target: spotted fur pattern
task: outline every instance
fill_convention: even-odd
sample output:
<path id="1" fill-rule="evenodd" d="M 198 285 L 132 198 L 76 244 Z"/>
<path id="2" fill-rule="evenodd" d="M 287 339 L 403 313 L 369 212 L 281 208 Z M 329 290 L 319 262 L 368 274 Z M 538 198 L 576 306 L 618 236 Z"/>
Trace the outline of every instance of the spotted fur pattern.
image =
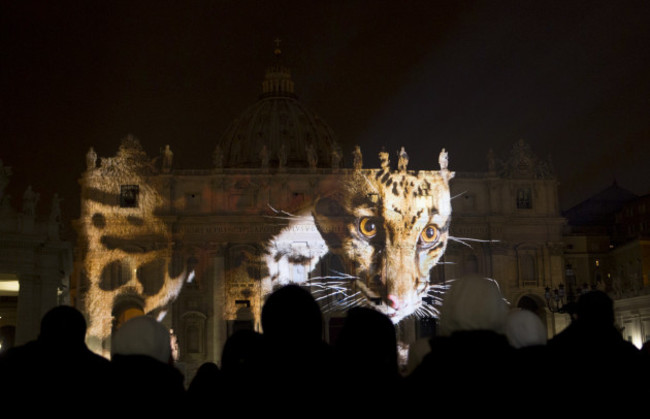
<path id="1" fill-rule="evenodd" d="M 108 357 L 109 339 L 118 321 L 117 316 L 128 308 L 136 308 L 144 313 L 161 318 L 168 305 L 177 297 L 187 276 L 187 267 L 181 258 L 174 257 L 178 250 L 173 245 L 169 224 L 155 214 L 163 202 L 156 176 L 150 161 L 135 138 L 128 137 L 123 142 L 116 156 L 103 159 L 98 167 L 91 167 L 84 175 L 84 184 L 82 204 L 82 218 L 86 222 L 81 226 L 86 246 L 83 259 L 83 279 L 85 311 L 88 316 L 88 345 L 95 351 Z M 133 202 L 123 202 L 126 195 L 124 186 L 138 186 L 132 197 Z"/>
<path id="2" fill-rule="evenodd" d="M 407 171 L 401 156 L 398 171 L 390 171 L 387 153 L 380 153 L 381 169 L 356 170 L 334 193 L 318 198 L 310 209 L 295 216 L 284 230 L 269 242 L 265 259 L 269 274 L 263 281 L 263 292 L 268 293 L 276 286 L 294 282 L 312 286 L 318 299 L 338 294 L 343 306 L 368 305 L 387 315 L 396 323 L 408 316 L 415 314 L 428 315 L 435 314 L 436 309 L 425 305 L 424 300 L 431 295 L 430 272 L 444 253 L 447 245 L 451 215 L 449 181 L 454 175 L 447 170 L 447 153 L 443 150 L 440 155 L 441 170 L 414 173 Z M 307 276 L 328 251 L 339 256 L 347 273 L 338 272 L 322 277 Z"/>

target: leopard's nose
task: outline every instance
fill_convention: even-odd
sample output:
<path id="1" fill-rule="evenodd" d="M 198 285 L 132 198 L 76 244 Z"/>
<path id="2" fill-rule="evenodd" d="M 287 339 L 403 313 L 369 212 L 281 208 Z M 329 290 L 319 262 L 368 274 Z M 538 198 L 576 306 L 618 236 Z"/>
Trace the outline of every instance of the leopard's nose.
<path id="1" fill-rule="evenodd" d="M 390 307 L 396 310 L 397 310 L 401 307 L 402 303 L 400 299 L 396 296 L 390 293 L 387 297 L 387 302 Z"/>

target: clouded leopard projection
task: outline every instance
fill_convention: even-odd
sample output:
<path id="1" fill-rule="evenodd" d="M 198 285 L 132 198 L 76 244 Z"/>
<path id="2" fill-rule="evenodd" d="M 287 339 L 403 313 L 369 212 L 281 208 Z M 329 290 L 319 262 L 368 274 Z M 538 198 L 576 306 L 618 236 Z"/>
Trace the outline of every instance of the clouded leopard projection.
<path id="1" fill-rule="evenodd" d="M 437 157 L 439 170 L 407 170 L 408 156 L 403 149 L 398 155 L 397 168 L 391 168 L 388 152 L 379 152 L 379 168 L 363 168 L 360 149 L 355 150 L 353 168 L 280 167 L 218 168 L 205 171 L 172 170 L 170 148 L 158 159 L 149 158 L 136 138 L 129 136 L 123 141 L 116 156 L 99 161 L 92 148 L 87 156 L 87 169 L 80 181 L 82 188 L 82 211 L 79 226 L 82 259 L 81 296 L 89 322 L 89 344 L 94 351 L 106 353 L 112 333 L 129 315 L 146 314 L 162 319 L 185 288 L 195 300 L 183 300 L 172 323 L 180 335 L 189 327 L 206 328 L 201 321 L 213 315 L 215 323 L 250 319 L 257 330 L 264 298 L 277 287 L 292 283 L 308 287 L 325 312 L 341 315 L 353 306 L 369 306 L 387 315 L 396 323 L 409 316 L 435 317 L 445 285 L 430 283 L 431 269 L 439 263 L 448 243 L 451 212 L 449 182 L 455 174 L 448 170 L 448 158 L 444 148 Z"/>
<path id="2" fill-rule="evenodd" d="M 356 169 L 346 176 L 332 192 L 316 198 L 305 210 L 295 214 L 278 212 L 278 216 L 288 219 L 288 226 L 270 240 L 265 247 L 263 264 L 269 274 L 262 277 L 262 293 L 267 294 L 278 286 L 293 283 L 308 285 L 318 300 L 334 296 L 332 309 L 342 309 L 360 305 L 369 306 L 387 315 L 396 323 L 409 315 L 436 316 L 442 287 L 430 283 L 430 272 L 444 253 L 447 245 L 451 215 L 449 181 L 455 173 L 448 171 L 448 156 L 444 149 L 439 156 L 440 171 L 412 173 L 406 170 L 407 156 L 402 148 L 397 171 L 391 171 L 388 153 L 380 152 L 381 169 Z M 322 276 L 309 275 L 319 260 L 330 252 L 341 259 L 344 272 L 328 272 Z"/>

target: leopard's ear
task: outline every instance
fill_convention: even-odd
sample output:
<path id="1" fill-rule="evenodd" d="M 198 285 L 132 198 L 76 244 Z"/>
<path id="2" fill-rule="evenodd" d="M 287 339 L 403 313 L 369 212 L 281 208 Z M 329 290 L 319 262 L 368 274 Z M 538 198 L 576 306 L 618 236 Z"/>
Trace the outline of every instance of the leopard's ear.
<path id="1" fill-rule="evenodd" d="M 335 252 L 340 250 L 345 238 L 348 234 L 347 229 L 347 225 L 352 216 L 335 196 L 317 198 L 312 213 L 316 227 L 328 246 L 330 250 Z"/>
<path id="2" fill-rule="evenodd" d="M 334 197 L 322 197 L 318 198 L 314 206 L 314 216 L 327 217 L 339 217 L 344 215 L 345 211 L 339 200 Z"/>

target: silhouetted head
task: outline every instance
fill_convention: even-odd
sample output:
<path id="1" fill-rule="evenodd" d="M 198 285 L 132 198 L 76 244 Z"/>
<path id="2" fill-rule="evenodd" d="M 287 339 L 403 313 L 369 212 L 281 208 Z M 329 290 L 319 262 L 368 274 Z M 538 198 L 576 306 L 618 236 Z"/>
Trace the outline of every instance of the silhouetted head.
<path id="1" fill-rule="evenodd" d="M 398 363 L 397 342 L 395 326 L 388 316 L 370 308 L 358 307 L 349 310 L 336 344 L 337 353 L 344 363 L 365 369 L 369 368 L 378 372 L 392 374 L 398 374 Z"/>
<path id="2" fill-rule="evenodd" d="M 87 324 L 83 315 L 79 310 L 73 307 L 64 305 L 55 307 L 47 312 L 43 317 L 41 321 L 40 332 L 38 340 L 44 345 L 61 348 L 85 347 L 85 337 Z"/>
<path id="3" fill-rule="evenodd" d="M 545 345 L 547 342 L 547 331 L 538 315 L 529 310 L 517 308 L 509 312 L 506 318 L 505 325 L 505 334 L 511 346 L 515 348 L 519 348 L 531 346 Z"/>
<path id="4" fill-rule="evenodd" d="M 159 322 L 152 318 L 147 316 L 139 316 L 130 319 L 120 326 L 113 336 L 111 351 L 111 355 L 145 355 L 156 359 L 164 363 L 169 363 L 171 359 L 171 343 L 169 330 Z"/>
<path id="5" fill-rule="evenodd" d="M 577 320 L 583 324 L 598 325 L 614 325 L 614 304 L 612 299 L 604 292 L 598 290 L 594 290 L 581 295 L 580 296 L 577 302 L 576 309 L 576 314 Z"/>
<path id="6" fill-rule="evenodd" d="M 236 375 L 247 374 L 251 372 L 255 367 L 261 354 L 262 342 L 262 335 L 252 330 L 238 330 L 227 339 L 223 349 L 221 365 L 222 365 L 222 370 L 225 374 Z"/>
<path id="7" fill-rule="evenodd" d="M 204 362 L 199 368 L 195 376 L 202 379 L 217 376 L 220 374 L 220 369 L 215 363 L 211 362 Z"/>
<path id="8" fill-rule="evenodd" d="M 188 392 L 194 394 L 202 396 L 214 396 L 214 391 L 217 391 L 221 381 L 221 372 L 218 366 L 212 362 L 204 362 L 197 371 L 188 388 Z"/>
<path id="9" fill-rule="evenodd" d="M 495 280 L 478 276 L 468 276 L 454 281 L 450 284 L 450 289 L 446 291 L 440 312 L 440 331 L 442 335 L 448 335 L 457 331 L 486 330 L 502 333 L 509 307 L 502 294 L 498 285 Z"/>
<path id="10" fill-rule="evenodd" d="M 310 292 L 296 285 L 288 285 L 274 291 L 267 299 L 262 309 L 261 320 L 264 336 L 274 341 L 293 342 L 313 343 L 322 341 L 322 317 L 320 308 Z"/>

